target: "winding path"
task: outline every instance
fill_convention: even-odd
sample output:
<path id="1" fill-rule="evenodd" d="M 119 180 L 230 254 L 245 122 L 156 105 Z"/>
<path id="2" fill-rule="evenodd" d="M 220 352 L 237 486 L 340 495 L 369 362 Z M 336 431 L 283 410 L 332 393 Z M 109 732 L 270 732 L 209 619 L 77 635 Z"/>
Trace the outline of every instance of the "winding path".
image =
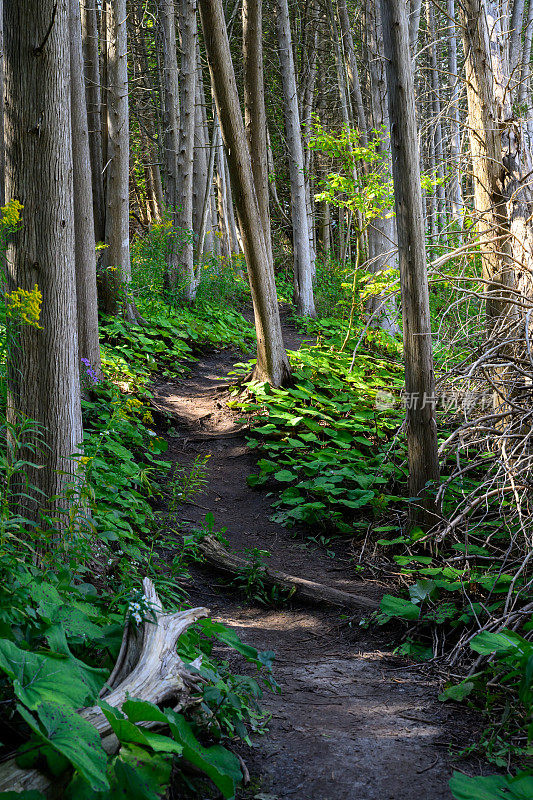
<path id="1" fill-rule="evenodd" d="M 225 592 L 211 573 L 195 569 L 191 600 L 210 607 L 214 618 L 237 630 L 242 639 L 261 650 L 275 650 L 274 674 L 281 687 L 281 694 L 265 694 L 264 704 L 272 716 L 267 735 L 257 738 L 255 749 L 241 751 L 255 782 L 239 796 L 261 800 L 451 800 L 448 782 L 454 766 L 448 753 L 450 743 L 460 749 L 469 743 L 472 720 L 457 717 L 457 710 L 437 702 L 437 680 L 427 668 L 420 669 L 391 654 L 391 644 L 382 632 L 376 634 L 361 628 L 357 617 L 347 622 L 338 611 L 289 603 L 274 611 L 239 600 L 230 590 Z M 243 420 L 227 408 L 220 385 L 228 381 L 227 374 L 243 354 L 220 351 L 201 358 L 185 381 L 159 383 L 154 388 L 156 405 L 170 420 L 168 459 L 190 466 L 198 454 L 208 455 L 208 488 L 184 508 L 183 518 L 194 525 L 202 522 L 208 510 L 214 513 L 216 530 L 227 528 L 226 535 L 235 551 L 255 547 L 271 552 L 270 565 L 342 589 L 378 599 L 387 588 L 379 583 L 357 580 L 346 552 L 333 558 L 269 520 L 271 499 L 266 491 L 250 490 L 245 479 L 255 469 L 254 454 L 246 448 Z M 302 339 L 285 324 L 288 347 L 297 348 Z"/>

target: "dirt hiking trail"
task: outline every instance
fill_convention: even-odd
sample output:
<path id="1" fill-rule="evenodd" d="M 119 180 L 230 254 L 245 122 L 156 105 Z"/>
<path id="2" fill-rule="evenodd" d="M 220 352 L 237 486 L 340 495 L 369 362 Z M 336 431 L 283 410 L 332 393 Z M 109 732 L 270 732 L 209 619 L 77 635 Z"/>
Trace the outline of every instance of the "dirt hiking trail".
<path id="1" fill-rule="evenodd" d="M 275 610 L 254 605 L 220 583 L 220 577 L 208 568 L 194 568 L 190 602 L 210 607 L 213 618 L 236 630 L 244 641 L 261 650 L 275 650 L 274 675 L 281 688 L 281 694 L 264 693 L 263 705 L 272 715 L 268 733 L 256 739 L 253 750 L 244 747 L 240 750 L 252 777 L 251 785 L 237 796 L 262 800 L 452 800 L 448 782 L 454 768 L 468 771 L 464 762 L 454 763 L 449 753 L 449 744 L 458 749 L 469 745 L 475 720 L 467 712 L 437 702 L 437 678 L 428 667 L 419 667 L 391 654 L 393 636 L 359 628 L 363 610 L 348 623 L 339 609 L 307 606 L 292 600 Z M 379 600 L 388 588 L 378 582 L 358 580 L 345 548 L 333 558 L 270 520 L 272 496 L 247 486 L 246 477 L 255 470 L 256 453 L 246 448 L 246 427 L 241 418 L 224 404 L 229 396 L 220 389 L 234 363 L 243 359 L 242 354 L 226 350 L 204 355 L 184 380 L 156 382 L 153 399 L 171 427 L 160 430 L 170 443 L 166 457 L 182 466 L 191 466 L 197 454 L 208 455 L 208 488 L 183 507 L 182 519 L 192 524 L 201 524 L 209 510 L 215 515 L 215 531 L 224 528 L 234 551 L 256 547 L 271 552 L 270 566 L 347 591 Z M 288 349 L 298 349 L 303 338 L 284 319 L 284 334 Z M 243 672 L 242 662 L 234 670 Z"/>

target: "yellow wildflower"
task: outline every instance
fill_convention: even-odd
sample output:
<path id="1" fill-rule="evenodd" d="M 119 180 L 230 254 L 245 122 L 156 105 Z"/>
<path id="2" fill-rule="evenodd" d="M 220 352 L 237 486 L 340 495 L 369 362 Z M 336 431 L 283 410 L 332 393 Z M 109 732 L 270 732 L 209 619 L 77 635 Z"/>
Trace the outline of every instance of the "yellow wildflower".
<path id="1" fill-rule="evenodd" d="M 23 205 L 17 200 L 10 200 L 6 205 L 0 208 L 1 215 L 0 222 L 0 226 L 3 228 L 15 228 L 20 222 Z"/>
<path id="2" fill-rule="evenodd" d="M 42 295 L 37 283 L 30 292 L 20 288 L 10 293 L 6 293 L 5 298 L 7 315 L 16 318 L 32 327 L 42 329 L 39 323 L 42 300 Z"/>

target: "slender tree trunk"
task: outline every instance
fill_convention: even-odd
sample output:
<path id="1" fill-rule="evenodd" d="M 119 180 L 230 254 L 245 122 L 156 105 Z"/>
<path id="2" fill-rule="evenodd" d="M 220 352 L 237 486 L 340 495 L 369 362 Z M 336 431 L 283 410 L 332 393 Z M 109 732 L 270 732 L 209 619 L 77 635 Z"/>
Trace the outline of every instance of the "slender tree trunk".
<path id="1" fill-rule="evenodd" d="M 228 162 L 224 148 L 221 143 L 220 145 L 224 170 L 224 182 L 226 202 L 227 218 L 229 228 L 231 252 L 236 255 L 242 252 L 242 241 L 238 231 L 235 217 L 231 177 Z"/>
<path id="2" fill-rule="evenodd" d="M 39 431 L 26 439 L 26 444 L 36 448 L 16 456 L 37 464 L 37 468 L 27 467 L 29 486 L 22 491 L 35 499 L 20 499 L 26 514 L 38 520 L 40 509 L 49 509 L 60 516 L 59 526 L 66 527 L 68 520 L 59 512 L 70 504 L 58 496 L 74 478 L 76 463 L 72 458 L 82 440 L 76 306 L 75 245 L 70 104 L 69 0 L 35 0 L 29 3 L 7 2 L 4 11 L 5 33 L 5 74 L 6 200 L 18 200 L 23 206 L 23 225 L 11 239 L 7 256 L 8 272 L 8 292 L 20 289 L 30 292 L 37 287 L 42 294 L 39 328 L 13 319 L 10 324 L 8 364 L 8 418 L 12 423 L 28 418 L 38 423 Z"/>
<path id="3" fill-rule="evenodd" d="M 262 29 L 262 0 L 243 0 L 242 9 L 243 37 L 243 68 L 245 125 L 252 166 L 256 196 L 263 228 L 265 245 L 268 259 L 273 269 L 273 263 L 269 205 L 267 152 L 267 129 L 265 105 L 263 72 Z"/>
<path id="4" fill-rule="evenodd" d="M 276 387 L 290 379 L 290 370 L 284 346 L 273 271 L 267 259 L 261 220 L 255 193 L 253 176 L 231 56 L 223 9 L 220 0 L 200 0 L 199 5 L 214 96 L 230 169 L 245 257 L 247 265 L 254 308 L 257 337 L 257 362 L 255 372 L 257 379 L 267 381 Z"/>
<path id="5" fill-rule="evenodd" d="M 174 0 L 160 0 L 159 5 L 162 38 L 162 65 L 164 98 L 163 105 L 163 153 L 166 203 L 171 209 L 175 210 L 179 202 L 177 189 L 178 177 L 179 121 L 179 97 L 177 47 L 175 27 L 175 17 Z M 177 254 L 174 250 L 174 260 L 172 267 L 177 268 Z"/>
<path id="6" fill-rule="evenodd" d="M 378 132 L 379 139 L 378 152 L 382 155 L 384 180 L 390 179 L 391 161 L 391 143 L 390 124 L 387 103 L 388 92 L 385 66 L 386 60 L 384 56 L 381 15 L 379 4 L 375 4 L 373 0 L 367 2 L 367 46 L 369 63 L 371 119 L 372 129 Z M 381 215 L 372 219 L 368 228 L 368 270 L 376 273 L 386 268 L 398 269 L 396 219 L 390 216 L 390 210 L 386 209 Z M 382 296 L 368 298 L 367 312 L 373 316 L 374 324 L 392 333 L 399 333 L 396 321 L 396 305 L 393 297 L 384 302 Z"/>
<path id="7" fill-rule="evenodd" d="M 297 312 L 304 316 L 315 316 L 315 312 L 312 279 L 313 269 L 310 250 L 302 141 L 291 33 L 287 0 L 276 0 L 276 25 L 283 94 L 283 102 L 289 161 L 289 172 L 290 176 L 294 259 L 294 270 Z"/>
<path id="8" fill-rule="evenodd" d="M 306 189 L 306 199 L 311 262 L 313 280 L 316 274 L 316 264 L 315 208 L 314 195 L 314 151 L 308 146 L 313 130 L 313 122 L 312 118 L 314 106 L 317 71 L 318 31 L 318 8 L 316 2 L 311 0 L 309 7 L 309 17 L 307 25 L 308 31 L 305 51 L 306 71 L 301 94 L 301 121 L 304 159 L 304 173 Z"/>
<path id="9" fill-rule="evenodd" d="M 209 179 L 209 170 L 211 149 L 206 109 L 206 103 L 199 46 L 197 52 L 195 139 L 193 190 L 193 219 L 196 250 L 199 260 L 204 250 L 208 253 L 213 251 L 213 236 L 212 232 L 213 224 L 211 219 L 212 205 L 212 173 Z M 199 263 L 197 269 L 197 281 L 199 274 Z"/>
<path id="10" fill-rule="evenodd" d="M 459 98 L 459 80 L 457 64 L 457 40 L 455 26 L 455 0 L 447 0 L 448 28 L 448 78 L 450 93 L 450 140 L 449 145 L 450 149 L 451 171 L 450 181 L 451 209 L 452 217 L 462 229 L 463 223 L 463 204 L 460 167 L 461 155 Z"/>
<path id="11" fill-rule="evenodd" d="M 76 278 L 79 362 L 82 379 L 87 377 L 87 365 L 81 359 L 88 361 L 95 374 L 99 374 L 101 365 L 98 324 L 98 305 L 96 275 L 96 253 L 95 249 L 93 207 L 88 125 L 81 33 L 81 25 L 79 0 L 70 0 L 70 59 L 71 81 L 71 108 L 75 244 Z"/>
<path id="12" fill-rule="evenodd" d="M 211 202 L 215 160 L 217 150 L 220 139 L 220 127 L 218 122 L 218 118 L 215 112 L 215 118 L 213 122 L 213 129 L 211 142 L 209 150 L 209 157 L 207 167 L 207 176 L 205 190 L 201 212 L 198 242 L 198 250 L 199 256 L 203 253 L 208 223 L 214 228 L 214 219 L 211 219 L 212 210 L 212 206 Z"/>
<path id="13" fill-rule="evenodd" d="M 520 81 L 518 93 L 518 105 L 522 108 L 527 102 L 528 108 L 527 116 L 528 120 L 528 129 L 531 137 L 531 125 L 532 117 L 531 113 L 530 78 L 530 69 L 531 49 L 533 33 L 533 2 L 530 1 L 528 7 L 528 14 L 525 32 L 524 33 L 524 42 L 522 54 L 521 65 Z"/>
<path id="14" fill-rule="evenodd" d="M 418 45 L 418 41 L 422 4 L 422 0 L 410 0 L 409 36 L 409 44 L 413 60 L 416 58 Z"/>
<path id="15" fill-rule="evenodd" d="M 387 69 L 389 112 L 391 127 L 392 160 L 399 247 L 404 343 L 405 381 L 407 404 L 406 422 L 409 465 L 409 490 L 411 497 L 421 497 L 429 514 L 436 513 L 433 497 L 439 478 L 432 344 L 420 176 L 420 165 L 416 119 L 412 64 L 410 56 L 408 23 L 405 0 L 381 0 L 382 26 Z M 428 482 L 433 482 L 430 492 L 426 489 Z"/>
<path id="16" fill-rule="evenodd" d="M 83 51 L 85 69 L 85 84 L 91 166 L 92 196 L 95 241 L 103 243 L 105 236 L 105 211 L 103 169 L 102 136 L 102 122 L 101 111 L 102 107 L 98 27 L 97 6 L 96 0 L 81 0 L 81 11 Z"/>
<path id="17" fill-rule="evenodd" d="M 474 196 L 479 232 L 490 237 L 499 236 L 498 242 L 485 242 L 482 249 L 483 276 L 488 282 L 487 312 L 490 320 L 492 335 L 498 338 L 498 332 L 508 325 L 509 313 L 518 314 L 517 309 L 505 300 L 505 286 L 511 287 L 529 297 L 533 296 L 533 192 L 531 187 L 532 155 L 528 139 L 520 119 L 512 113 L 512 95 L 509 78 L 509 67 L 505 54 L 505 36 L 501 30 L 499 12 L 495 3 L 484 0 L 464 0 L 461 21 L 463 26 L 470 140 L 474 178 Z"/>
<path id="18" fill-rule="evenodd" d="M 193 189 L 196 77 L 197 24 L 196 13 L 196 0 L 179 0 L 179 27 L 181 39 L 180 102 L 180 121 L 178 163 L 178 176 L 177 195 L 179 203 L 175 216 L 175 226 L 182 237 L 180 247 L 178 267 L 185 297 L 189 302 L 193 301 L 196 293 L 196 285 L 194 263 L 193 220 Z M 171 274 L 171 285 L 176 285 L 177 274 Z"/>
<path id="19" fill-rule="evenodd" d="M 136 321 L 136 315 L 130 295 L 131 273 L 129 228 L 129 114 L 127 58 L 127 21 L 126 0 L 105 0 L 107 29 L 107 57 L 106 61 L 108 82 L 107 103 L 107 152 L 108 162 L 106 172 L 107 179 L 106 200 L 106 239 L 108 246 L 104 255 L 106 267 L 103 275 L 104 291 L 104 308 L 107 313 L 116 313 L 121 307 L 125 316 L 129 321 Z"/>
<path id="20" fill-rule="evenodd" d="M 429 49 L 431 73 L 431 95 L 432 121 L 431 125 L 435 156 L 436 166 L 435 174 L 437 179 L 435 190 L 437 205 L 437 236 L 441 237 L 441 231 L 445 231 L 446 227 L 445 215 L 446 205 L 444 182 L 444 153 L 441 114 L 439 72 L 437 59 L 436 34 L 433 6 L 431 0 L 426 0 L 427 18 L 427 24 L 429 39 Z"/>
<path id="21" fill-rule="evenodd" d="M 350 22 L 346 0 L 337 0 L 337 7 L 343 48 L 346 61 L 346 69 L 352 109 L 358 125 L 361 142 L 365 147 L 368 141 L 367 132 L 367 124 L 360 83 Z"/>
<path id="22" fill-rule="evenodd" d="M 509 70 L 512 83 L 516 83 L 520 77 L 520 54 L 525 4 L 525 0 L 514 0 L 511 13 L 509 37 Z"/>
<path id="23" fill-rule="evenodd" d="M 4 40 L 3 15 L 3 0 L 0 0 L 0 205 L 5 206 L 5 135 L 4 112 Z"/>

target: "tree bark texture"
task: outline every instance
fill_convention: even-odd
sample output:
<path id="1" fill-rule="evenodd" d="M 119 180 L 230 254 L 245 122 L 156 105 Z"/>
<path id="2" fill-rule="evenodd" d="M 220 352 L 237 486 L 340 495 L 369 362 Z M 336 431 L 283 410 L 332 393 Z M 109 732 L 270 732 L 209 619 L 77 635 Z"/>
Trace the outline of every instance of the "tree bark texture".
<path id="1" fill-rule="evenodd" d="M 179 28 L 181 41 L 180 90 L 180 119 L 178 165 L 177 206 L 174 223 L 181 240 L 178 246 L 178 272 L 171 273 L 170 278 L 171 286 L 177 284 L 178 274 L 186 300 L 192 301 L 196 293 L 196 286 L 194 264 L 193 219 L 193 187 L 196 81 L 196 60 L 197 38 L 196 0 L 179 0 Z"/>
<path id="2" fill-rule="evenodd" d="M 267 259 L 261 220 L 255 192 L 251 163 L 241 111 L 223 9 L 220 0 L 200 0 L 199 5 L 213 92 L 227 156 L 251 288 L 257 337 L 257 363 L 255 373 L 256 379 L 267 381 L 275 386 L 280 386 L 290 378 L 290 370 L 284 346 L 273 271 Z"/>
<path id="3" fill-rule="evenodd" d="M 243 68 L 245 124 L 251 160 L 256 196 L 263 229 L 265 246 L 268 260 L 273 269 L 273 262 L 269 206 L 267 151 L 267 128 L 264 89 L 262 38 L 262 0 L 243 0 L 242 9 L 243 37 Z"/>
<path id="4" fill-rule="evenodd" d="M 107 47 L 107 150 L 108 163 L 106 169 L 107 184 L 106 197 L 106 237 L 107 247 L 104 258 L 107 269 L 103 272 L 104 294 L 104 308 L 107 313 L 116 313 L 121 309 L 129 321 L 136 321 L 133 303 L 129 295 L 131 280 L 129 221 L 129 117 L 127 51 L 127 17 L 126 0 L 105 0 L 107 29 L 106 43 Z"/>
<path id="5" fill-rule="evenodd" d="M 430 315 L 420 175 L 420 165 L 416 119 L 412 63 L 410 58 L 407 7 L 405 0 L 381 0 L 382 26 L 386 59 L 393 173 L 398 236 L 402 303 L 405 371 L 405 384 L 407 403 L 406 419 L 409 469 L 409 489 L 411 497 L 420 497 L 430 514 L 436 511 L 434 502 L 435 484 L 428 493 L 426 486 L 428 482 L 439 483 L 439 466 L 437 454 L 437 432 L 435 414 L 435 392 Z"/>
<path id="6" fill-rule="evenodd" d="M 82 383 L 88 380 L 88 365 L 97 376 L 101 367 L 98 320 L 98 304 L 96 274 L 96 253 L 95 249 L 91 167 L 81 32 L 81 24 L 79 0 L 70 0 L 70 52 L 71 86 L 72 153 L 73 163 L 73 192 L 75 235 L 76 282 L 79 362 Z M 85 359 L 88 364 L 80 360 Z"/>
<path id="7" fill-rule="evenodd" d="M 69 0 L 35 0 L 26 3 L 10 2 L 5 4 L 5 68 L 6 200 L 18 200 L 23 206 L 23 225 L 12 238 L 7 255 L 8 291 L 39 289 L 43 296 L 38 328 L 12 318 L 9 328 L 8 389 L 8 417 L 13 423 L 27 417 L 39 424 L 38 432 L 26 441 L 37 449 L 24 455 L 38 467 L 27 469 L 29 483 L 45 494 L 36 494 L 31 487 L 25 490 L 35 501 L 24 501 L 27 513 L 37 518 L 39 506 L 57 512 L 68 503 L 57 497 L 74 478 L 75 462 L 72 458 L 82 440 L 76 306 L 75 241 L 73 196 L 70 84 Z"/>
<path id="8" fill-rule="evenodd" d="M 93 206 L 93 213 L 96 242 L 103 242 L 105 237 L 105 203 L 104 192 L 102 138 L 102 107 L 97 4 L 97 0 L 81 0 L 80 9 L 81 13 L 83 52 L 85 69 L 85 84 L 90 153 Z"/>
<path id="9" fill-rule="evenodd" d="M 287 143 L 291 189 L 291 205 L 293 234 L 294 272 L 297 312 L 303 316 L 315 316 L 315 311 L 312 278 L 313 270 L 310 251 L 302 138 L 299 111 L 289 12 L 287 0 L 276 0 L 276 23 L 278 50 L 280 63 L 284 114 Z"/>

